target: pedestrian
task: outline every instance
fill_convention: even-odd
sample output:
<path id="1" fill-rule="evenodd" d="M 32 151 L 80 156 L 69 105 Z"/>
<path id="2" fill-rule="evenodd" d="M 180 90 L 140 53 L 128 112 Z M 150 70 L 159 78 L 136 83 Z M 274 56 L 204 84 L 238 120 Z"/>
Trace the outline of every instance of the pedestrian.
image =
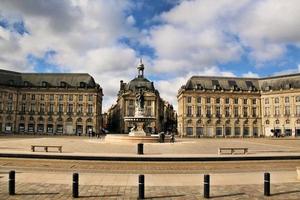
<path id="1" fill-rule="evenodd" d="M 175 142 L 175 133 L 173 132 L 171 133 L 170 142 L 173 143 Z"/>

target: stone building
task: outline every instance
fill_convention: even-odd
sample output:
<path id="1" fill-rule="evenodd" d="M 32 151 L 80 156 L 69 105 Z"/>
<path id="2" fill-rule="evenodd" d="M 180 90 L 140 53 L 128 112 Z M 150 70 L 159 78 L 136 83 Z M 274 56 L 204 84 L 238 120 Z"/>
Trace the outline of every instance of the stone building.
<path id="1" fill-rule="evenodd" d="M 31 133 L 64 134 L 85 134 L 90 128 L 97 133 L 101 127 L 102 97 L 103 96 L 102 89 L 89 74 L 81 73 L 21 73 L 10 71 L 0 70 L 0 131 L 7 133 Z"/>
<path id="2" fill-rule="evenodd" d="M 300 74 L 286 75 L 262 78 L 250 78 L 208 77 L 194 76 L 190 78 L 184 86 L 182 86 L 178 92 L 178 128 L 179 134 L 183 136 L 230 137 L 270 136 L 273 135 L 274 130 L 282 135 L 289 136 L 300 136 Z"/>
<path id="3" fill-rule="evenodd" d="M 174 126 L 171 122 L 176 120 L 170 118 L 171 115 L 166 115 L 170 112 L 174 113 L 173 107 L 165 102 L 160 96 L 159 92 L 155 89 L 154 84 L 144 77 L 144 65 L 141 61 L 138 67 L 138 76 L 133 79 L 128 83 L 126 83 L 121 80 L 120 83 L 120 88 L 117 99 L 117 103 L 113 105 L 108 111 L 107 116 L 108 124 L 108 128 L 111 132 L 120 133 L 129 133 L 130 129 L 135 125 L 130 122 L 125 122 L 124 117 L 134 116 L 135 112 L 135 104 L 137 92 L 138 94 L 141 89 L 143 91 L 145 103 L 144 106 L 146 116 L 153 117 L 156 119 L 152 122 L 146 125 L 145 130 L 147 132 L 157 132 L 164 131 L 170 129 Z"/>

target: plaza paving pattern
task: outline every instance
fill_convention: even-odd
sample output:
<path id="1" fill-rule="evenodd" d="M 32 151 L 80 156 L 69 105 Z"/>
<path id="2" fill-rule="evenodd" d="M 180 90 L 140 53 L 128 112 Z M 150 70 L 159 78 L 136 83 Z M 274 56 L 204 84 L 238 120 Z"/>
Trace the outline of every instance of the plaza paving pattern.
<path id="1" fill-rule="evenodd" d="M 226 199 L 230 200 L 257 199 L 281 199 L 279 200 L 295 199 L 295 200 L 300 198 L 300 183 L 288 183 L 284 184 L 273 184 L 271 187 L 271 197 L 263 197 L 263 185 L 241 185 L 219 186 L 215 186 L 211 187 L 211 199 Z M 0 192 L 0 199 L 5 200 L 11 199 L 30 200 L 41 199 L 45 200 L 50 199 L 72 199 L 71 192 L 71 185 L 53 184 L 28 184 L 22 183 L 16 185 L 16 195 L 12 196 L 8 195 L 6 186 L 1 183 Z M 138 190 L 137 186 L 106 186 L 90 185 L 88 186 L 80 186 L 79 194 L 81 199 L 137 199 L 138 194 Z M 203 186 L 166 186 L 160 187 L 152 186 L 145 188 L 145 199 L 181 199 L 185 200 L 194 199 L 203 199 Z"/>
<path id="2" fill-rule="evenodd" d="M 217 155 L 218 149 L 220 147 L 249 147 L 249 155 L 270 154 L 282 154 L 286 153 L 293 154 L 300 154 L 300 139 L 281 139 L 259 138 L 229 139 L 230 138 L 222 139 L 184 139 L 178 138 L 176 144 L 165 143 L 145 144 L 144 149 L 144 154 L 150 156 L 164 156 L 168 155 L 172 156 L 181 155 Z M 126 143 L 108 143 L 101 139 L 82 137 L 76 137 L 72 136 L 68 137 L 61 136 L 49 137 L 40 136 L 34 137 L 25 137 L 0 137 L 0 153 L 6 153 L 10 152 L 17 153 L 30 153 L 30 146 L 34 144 L 37 145 L 59 145 L 63 146 L 63 153 L 71 155 L 87 154 L 92 155 L 136 155 L 136 144 Z"/>
<path id="3" fill-rule="evenodd" d="M 147 199 L 203 199 L 203 173 L 211 173 L 211 199 L 300 199 L 300 182 L 297 178 L 296 167 L 300 165 L 300 161 L 296 160 L 283 161 L 203 162 L 162 162 L 158 163 L 152 162 L 145 163 L 131 162 L 112 162 L 80 161 L 25 159 L 16 159 L 0 158 L 0 199 L 72 199 L 71 182 L 72 172 L 80 172 L 80 199 L 137 199 L 138 194 L 137 181 L 138 174 L 145 173 L 146 179 L 146 188 L 145 195 Z M 249 138 L 241 139 L 183 139 L 179 138 L 175 144 L 145 144 L 145 155 L 166 156 L 190 155 L 199 156 L 218 156 L 218 147 L 249 147 L 249 155 L 300 155 L 300 140 L 296 139 Z M 20 136 L 6 137 L 0 136 L 0 153 L 62 154 L 57 152 L 31 152 L 30 145 L 34 144 L 47 145 L 63 145 L 63 154 L 70 155 L 136 155 L 136 144 L 124 143 L 108 143 L 101 139 L 82 137 L 73 137 L 57 136 L 53 137 L 37 136 Z M 16 195 L 8 196 L 7 172 L 13 169 L 17 171 Z M 271 171 L 271 197 L 263 197 L 263 171 Z"/>

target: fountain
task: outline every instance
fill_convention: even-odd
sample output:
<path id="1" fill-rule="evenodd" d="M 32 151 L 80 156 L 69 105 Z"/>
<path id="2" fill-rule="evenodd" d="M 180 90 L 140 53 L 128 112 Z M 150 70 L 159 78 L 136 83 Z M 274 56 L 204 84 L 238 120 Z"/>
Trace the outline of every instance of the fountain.
<path id="1" fill-rule="evenodd" d="M 144 96 L 142 88 L 141 90 L 140 88 L 139 93 L 136 94 L 135 113 L 136 114 L 132 117 L 124 117 L 124 121 L 130 122 L 134 123 L 134 127 L 130 129 L 129 136 L 147 136 L 147 134 L 144 129 L 145 125 L 146 124 L 156 120 L 154 119 L 156 118 L 152 117 L 145 116 L 144 107 Z"/>

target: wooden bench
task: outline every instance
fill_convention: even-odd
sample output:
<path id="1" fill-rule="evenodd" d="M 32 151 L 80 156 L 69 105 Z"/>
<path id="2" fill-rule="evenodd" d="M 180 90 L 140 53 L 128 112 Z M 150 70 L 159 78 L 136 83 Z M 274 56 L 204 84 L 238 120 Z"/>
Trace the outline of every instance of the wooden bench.
<path id="1" fill-rule="evenodd" d="M 222 154 L 223 151 L 223 153 L 226 152 L 229 154 L 233 154 L 237 152 L 242 152 L 240 153 L 247 154 L 248 152 L 248 148 L 219 148 L 218 153 L 218 154 Z"/>
<path id="2" fill-rule="evenodd" d="M 58 146 L 48 145 L 31 145 L 31 148 L 32 152 L 35 152 L 36 148 L 43 148 L 44 150 L 44 151 L 48 152 L 48 149 L 51 148 L 57 149 L 61 154 L 62 152 L 62 146 Z"/>

